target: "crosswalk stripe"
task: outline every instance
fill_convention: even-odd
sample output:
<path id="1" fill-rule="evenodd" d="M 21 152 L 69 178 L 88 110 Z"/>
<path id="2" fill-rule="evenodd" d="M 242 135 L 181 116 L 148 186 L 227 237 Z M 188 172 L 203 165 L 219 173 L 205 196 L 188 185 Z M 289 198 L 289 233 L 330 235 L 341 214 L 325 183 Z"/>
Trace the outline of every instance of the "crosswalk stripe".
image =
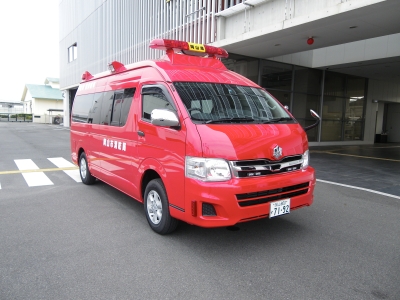
<path id="1" fill-rule="evenodd" d="M 29 187 L 37 186 L 52 185 L 53 185 L 53 182 L 46 176 L 44 172 L 34 172 L 30 173 L 22 173 L 23 176 Z M 40 168 L 30 159 L 16 159 L 14 161 L 20 171 L 27 170 L 37 170 Z"/>
<path id="2" fill-rule="evenodd" d="M 76 168 L 76 166 L 70 162 L 65 159 L 61 157 L 58 157 L 54 158 L 48 158 L 49 162 L 50 161 L 59 168 Z M 73 169 L 75 170 L 63 170 L 63 172 L 77 182 L 81 182 L 80 174 L 78 169 Z"/>

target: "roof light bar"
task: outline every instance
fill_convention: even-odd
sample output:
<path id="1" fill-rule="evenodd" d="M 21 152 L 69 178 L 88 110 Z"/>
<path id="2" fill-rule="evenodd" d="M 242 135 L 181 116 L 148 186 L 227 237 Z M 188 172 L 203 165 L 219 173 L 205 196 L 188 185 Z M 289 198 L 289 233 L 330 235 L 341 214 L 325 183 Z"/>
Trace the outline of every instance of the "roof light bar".
<path id="1" fill-rule="evenodd" d="M 205 45 L 206 51 L 210 56 L 220 57 L 223 58 L 228 58 L 229 54 L 228 53 L 225 49 L 217 47 Z"/>
<path id="2" fill-rule="evenodd" d="M 164 50 L 168 51 L 169 50 L 180 50 L 185 53 L 189 54 L 192 53 L 199 54 L 203 53 L 209 55 L 207 56 L 222 58 L 228 58 L 228 53 L 225 49 L 206 45 L 193 43 L 182 41 L 177 40 L 161 39 L 156 39 L 151 41 L 149 47 L 153 49 Z"/>

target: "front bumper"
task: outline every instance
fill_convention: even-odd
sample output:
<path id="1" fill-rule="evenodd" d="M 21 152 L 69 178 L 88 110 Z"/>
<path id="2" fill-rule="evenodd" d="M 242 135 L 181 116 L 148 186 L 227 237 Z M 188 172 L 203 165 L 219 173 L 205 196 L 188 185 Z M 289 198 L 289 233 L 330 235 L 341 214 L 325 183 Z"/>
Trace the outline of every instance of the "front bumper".
<path id="1" fill-rule="evenodd" d="M 268 217 L 270 209 L 270 202 L 290 198 L 291 200 L 291 210 L 306 206 L 310 206 L 313 201 L 313 193 L 316 181 L 313 167 L 308 167 L 307 169 L 293 172 L 253 178 L 233 178 L 229 181 L 225 182 L 204 182 L 185 177 L 185 204 L 184 221 L 188 223 L 203 227 L 212 227 L 231 226 L 238 223 Z M 215 215 L 210 215 L 210 208 L 214 207 Z M 206 206 L 206 213 L 203 211 Z"/>

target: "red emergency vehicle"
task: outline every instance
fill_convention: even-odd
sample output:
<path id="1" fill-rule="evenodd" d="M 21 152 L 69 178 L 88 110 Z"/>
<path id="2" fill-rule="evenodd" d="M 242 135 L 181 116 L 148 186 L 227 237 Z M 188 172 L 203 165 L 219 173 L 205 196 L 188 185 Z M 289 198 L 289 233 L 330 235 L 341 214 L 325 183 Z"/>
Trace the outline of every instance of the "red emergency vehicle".
<path id="1" fill-rule="evenodd" d="M 316 180 L 313 168 L 309 166 L 308 140 L 304 130 L 288 111 L 266 91 L 248 79 L 227 69 L 219 58 L 229 56 L 225 49 L 179 41 L 158 39 L 151 42 L 150 48 L 167 50 L 165 56 L 158 60 L 146 61 L 125 65 L 115 61 L 109 64 L 110 71 L 95 75 L 85 72 L 75 98 L 71 116 L 71 143 L 72 161 L 79 166 L 82 183 L 93 184 L 97 178 L 118 189 L 144 204 L 144 210 L 149 224 L 154 231 L 161 234 L 172 232 L 178 224 L 178 220 L 204 227 L 230 226 L 242 222 L 286 214 L 298 208 L 311 205 L 313 201 L 313 192 Z"/>

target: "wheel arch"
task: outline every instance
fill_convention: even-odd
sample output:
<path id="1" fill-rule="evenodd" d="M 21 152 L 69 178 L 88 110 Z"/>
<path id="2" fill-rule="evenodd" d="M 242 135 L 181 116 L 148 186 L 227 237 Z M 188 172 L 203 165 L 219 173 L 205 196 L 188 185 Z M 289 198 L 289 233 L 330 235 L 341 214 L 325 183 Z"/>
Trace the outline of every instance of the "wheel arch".
<path id="1" fill-rule="evenodd" d="M 80 147 L 77 152 L 79 154 L 77 155 L 78 161 L 78 165 L 79 163 L 79 159 L 82 153 L 85 152 L 86 153 L 82 147 Z"/>
<path id="2" fill-rule="evenodd" d="M 141 174 L 140 189 L 140 195 L 143 201 L 144 199 L 144 195 L 147 184 L 152 180 L 157 178 L 161 179 L 161 180 L 166 190 L 165 182 L 167 174 L 164 168 L 163 167 L 157 160 L 151 158 L 143 161 L 140 167 L 139 166 L 139 171 L 142 175 Z"/>
<path id="3" fill-rule="evenodd" d="M 147 169 L 143 174 L 141 182 L 141 196 L 143 200 L 146 187 L 151 180 L 156 179 L 160 179 L 162 180 L 161 176 L 154 170 L 152 169 Z"/>

